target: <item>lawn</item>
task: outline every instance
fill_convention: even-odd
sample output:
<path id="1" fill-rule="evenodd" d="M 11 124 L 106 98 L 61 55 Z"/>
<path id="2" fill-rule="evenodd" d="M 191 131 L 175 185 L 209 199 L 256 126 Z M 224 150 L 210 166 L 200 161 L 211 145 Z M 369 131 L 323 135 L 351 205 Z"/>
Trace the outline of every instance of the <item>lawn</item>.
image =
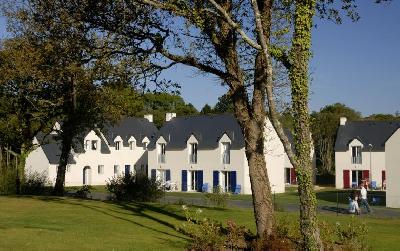
<path id="1" fill-rule="evenodd" d="M 175 230 L 177 226 L 181 225 L 184 219 L 180 205 L 165 205 L 149 203 L 116 203 L 66 198 L 44 197 L 0 197 L 0 249 L 59 250 L 97 250 L 101 249 L 112 250 L 182 250 L 187 244 L 190 239 Z M 365 222 L 369 227 L 368 244 L 375 250 L 393 250 L 400 247 L 397 240 L 400 233 L 400 219 L 380 219 L 365 216 L 358 218 L 359 223 Z M 255 228 L 251 209 L 241 209 L 235 208 L 223 209 L 203 208 L 204 216 L 224 222 L 229 219 L 233 219 L 237 224 L 246 225 L 254 232 Z M 344 224 L 350 220 L 349 215 L 336 216 L 332 214 L 321 214 L 320 218 L 331 224 L 338 222 Z M 277 216 L 297 221 L 297 213 L 280 212 Z"/>

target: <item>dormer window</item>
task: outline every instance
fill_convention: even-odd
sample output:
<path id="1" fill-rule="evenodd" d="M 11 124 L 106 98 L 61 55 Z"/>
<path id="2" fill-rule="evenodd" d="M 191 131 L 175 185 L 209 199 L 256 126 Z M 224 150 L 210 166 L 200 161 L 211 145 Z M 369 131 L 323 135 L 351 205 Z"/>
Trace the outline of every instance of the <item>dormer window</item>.
<path id="1" fill-rule="evenodd" d="M 352 164 L 362 164 L 362 155 L 361 146 L 352 146 Z"/>
<path id="2" fill-rule="evenodd" d="M 197 162 L 197 152 L 198 144 L 196 143 L 191 143 L 190 146 L 190 153 L 189 157 L 191 165 L 192 164 L 196 164 Z"/>
<path id="3" fill-rule="evenodd" d="M 165 143 L 162 143 L 158 144 L 158 162 L 161 163 L 165 163 L 165 145 L 166 147 Z"/>
<path id="4" fill-rule="evenodd" d="M 90 140 L 86 140 L 85 143 L 85 149 L 88 150 L 90 149 Z"/>
<path id="5" fill-rule="evenodd" d="M 224 143 L 226 142 L 222 143 L 222 163 L 225 164 L 230 164 L 230 143 Z"/>
<path id="6" fill-rule="evenodd" d="M 135 142 L 134 141 L 130 141 L 129 144 L 129 148 L 130 150 L 134 150 L 135 144 Z"/>
<path id="7" fill-rule="evenodd" d="M 120 141 L 116 141 L 115 144 L 115 150 L 120 150 L 121 141 L 120 143 Z"/>
<path id="8" fill-rule="evenodd" d="M 91 143 L 91 149 L 93 150 L 97 150 L 98 148 L 98 141 L 96 140 L 92 140 Z"/>

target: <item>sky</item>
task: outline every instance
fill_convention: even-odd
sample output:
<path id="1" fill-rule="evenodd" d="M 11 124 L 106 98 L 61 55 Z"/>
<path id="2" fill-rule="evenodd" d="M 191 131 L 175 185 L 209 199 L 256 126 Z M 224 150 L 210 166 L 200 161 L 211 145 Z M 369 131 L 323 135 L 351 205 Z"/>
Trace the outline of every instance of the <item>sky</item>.
<path id="1" fill-rule="evenodd" d="M 394 113 L 400 110 L 400 1 L 393 1 L 389 4 L 374 4 L 372 0 L 359 0 L 358 10 L 361 17 L 359 21 L 354 23 L 347 19 L 340 26 L 328 21 L 315 18 L 316 26 L 313 31 L 312 43 L 313 57 L 310 65 L 311 81 L 310 111 L 317 111 L 326 105 L 340 102 L 360 112 L 365 116 L 375 113 Z M 186 102 L 190 102 L 199 110 L 207 103 L 213 106 L 217 101 L 218 97 L 226 93 L 227 88 L 222 86 L 216 77 L 201 74 L 188 66 L 176 66 L 164 74 L 165 76 L 181 85 L 181 93 Z M 0 38 L 6 37 L 5 19 L 0 16 Z"/>

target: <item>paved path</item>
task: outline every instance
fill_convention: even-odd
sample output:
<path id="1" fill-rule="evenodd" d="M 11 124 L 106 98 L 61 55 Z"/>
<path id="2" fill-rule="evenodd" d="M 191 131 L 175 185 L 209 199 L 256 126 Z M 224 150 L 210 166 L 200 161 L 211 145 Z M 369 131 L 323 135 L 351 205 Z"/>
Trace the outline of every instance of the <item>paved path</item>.
<path id="1" fill-rule="evenodd" d="M 160 203 L 167 204 L 182 204 L 198 206 L 207 206 L 206 202 L 203 198 L 195 196 L 195 197 L 182 196 L 170 195 L 167 194 L 159 200 Z M 383 218 L 400 218 L 400 209 L 393 209 L 380 206 L 376 207 L 372 206 L 373 212 L 368 215 L 372 217 Z M 318 205 L 317 209 L 320 213 L 337 214 L 337 210 L 339 214 L 347 214 L 347 205 L 343 204 L 339 204 L 339 207 L 337 208 L 336 204 L 327 202 L 326 205 Z M 251 200 L 229 200 L 227 207 L 248 208 L 252 208 L 253 206 Z M 110 193 L 92 192 L 91 198 L 97 200 L 110 200 L 111 198 Z M 284 212 L 299 212 L 299 205 L 294 203 L 289 203 L 282 205 Z M 67 195 L 73 196 L 74 192 L 71 192 Z M 368 214 L 362 213 L 361 216 L 365 216 Z"/>

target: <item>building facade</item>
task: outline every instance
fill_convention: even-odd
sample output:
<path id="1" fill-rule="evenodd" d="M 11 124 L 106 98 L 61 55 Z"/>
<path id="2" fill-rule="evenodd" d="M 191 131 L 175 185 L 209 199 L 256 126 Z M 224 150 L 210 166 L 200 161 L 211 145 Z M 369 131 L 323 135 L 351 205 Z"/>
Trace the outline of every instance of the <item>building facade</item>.
<path id="1" fill-rule="evenodd" d="M 224 190 L 244 194 L 251 194 L 251 189 L 248 164 L 245 153 L 244 144 L 244 138 L 238 123 L 232 114 L 205 115 L 184 117 L 177 117 L 173 114 L 167 114 L 165 124 L 154 139 L 149 145 L 148 152 L 149 177 L 161 180 L 163 182 L 170 181 L 180 191 L 209 191 L 218 186 Z M 272 192 L 280 193 L 285 191 L 285 183 L 295 183 L 295 178 L 292 166 L 289 161 L 281 143 L 271 124 L 267 119 L 265 126 L 265 155 Z"/>
<path id="2" fill-rule="evenodd" d="M 377 189 L 384 187 L 387 182 L 386 178 L 388 177 L 387 170 L 387 163 L 386 142 L 391 136 L 396 129 L 400 127 L 400 122 L 372 121 L 347 121 L 347 118 L 341 117 L 335 144 L 335 161 L 336 183 L 336 189 L 359 187 L 363 179 L 370 181 L 370 186 Z"/>
<path id="3" fill-rule="evenodd" d="M 147 172 L 147 145 L 152 137 L 156 134 L 157 129 L 149 119 L 131 118 L 126 118 L 114 125 L 105 126 L 102 130 L 91 130 L 82 134 L 79 139 L 75 139 L 74 145 L 70 155 L 69 163 L 67 167 L 65 181 L 65 186 L 98 185 L 104 185 L 109 179 L 116 175 L 133 172 Z M 60 142 L 57 138 L 57 132 L 54 131 L 48 135 L 38 134 L 35 138 L 33 143 L 39 146 L 27 157 L 25 169 L 27 173 L 34 172 L 42 173 L 47 176 L 50 182 L 54 184 L 57 176 L 57 168 L 61 151 L 61 146 Z"/>

